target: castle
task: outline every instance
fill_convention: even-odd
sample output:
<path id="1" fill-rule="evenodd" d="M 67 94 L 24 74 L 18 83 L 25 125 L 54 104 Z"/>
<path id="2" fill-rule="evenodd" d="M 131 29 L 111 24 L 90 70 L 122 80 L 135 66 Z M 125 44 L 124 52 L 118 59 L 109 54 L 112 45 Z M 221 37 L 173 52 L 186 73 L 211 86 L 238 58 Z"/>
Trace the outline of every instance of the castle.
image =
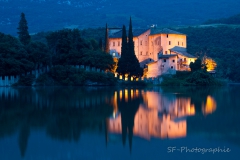
<path id="1" fill-rule="evenodd" d="M 186 35 L 166 28 L 165 29 L 152 28 L 148 29 L 133 29 L 133 37 L 135 54 L 139 61 L 142 68 L 148 68 L 147 77 L 155 77 L 159 76 L 163 74 L 175 74 L 177 70 L 190 70 L 189 65 L 190 63 L 195 61 L 196 57 L 188 53 L 187 52 L 187 44 Z M 109 28 L 109 42 L 110 54 L 114 57 L 120 58 L 121 54 L 122 29 L 116 28 Z"/>

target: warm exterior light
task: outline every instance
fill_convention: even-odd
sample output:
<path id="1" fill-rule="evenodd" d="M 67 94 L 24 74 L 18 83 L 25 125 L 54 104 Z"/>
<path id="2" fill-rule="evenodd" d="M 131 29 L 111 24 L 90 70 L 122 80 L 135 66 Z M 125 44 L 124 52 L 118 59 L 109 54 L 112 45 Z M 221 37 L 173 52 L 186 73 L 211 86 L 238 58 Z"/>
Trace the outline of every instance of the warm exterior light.
<path id="1" fill-rule="evenodd" d="M 120 99 L 121 101 L 122 99 L 122 90 L 120 90 L 120 95 L 119 93 Z"/>
<path id="2" fill-rule="evenodd" d="M 194 115 L 195 113 L 195 107 L 196 106 L 192 105 L 190 107 L 190 115 Z"/>
<path id="3" fill-rule="evenodd" d="M 125 101 L 128 102 L 128 90 L 126 88 L 124 92 L 125 97 Z"/>
<path id="4" fill-rule="evenodd" d="M 208 71 L 214 71 L 216 69 L 217 65 L 217 64 L 212 58 L 208 58 L 208 57 L 204 60 L 204 64 L 206 64 L 207 70 Z"/>
<path id="5" fill-rule="evenodd" d="M 216 102 L 213 97 L 209 96 L 207 98 L 206 105 L 202 107 L 203 114 L 209 114 L 213 113 L 216 109 Z"/>

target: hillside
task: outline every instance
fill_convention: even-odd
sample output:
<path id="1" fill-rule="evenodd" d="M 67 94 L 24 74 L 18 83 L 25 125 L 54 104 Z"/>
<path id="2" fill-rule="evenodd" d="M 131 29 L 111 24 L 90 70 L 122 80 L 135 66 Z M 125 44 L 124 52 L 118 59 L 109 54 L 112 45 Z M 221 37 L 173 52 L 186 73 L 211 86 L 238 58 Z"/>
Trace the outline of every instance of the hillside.
<path id="1" fill-rule="evenodd" d="M 188 52 L 194 55 L 201 55 L 205 54 L 210 57 L 216 60 L 218 65 L 217 68 L 217 75 L 221 77 L 228 78 L 231 80 L 240 82 L 240 27 L 234 27 L 225 25 L 223 26 L 196 27 L 178 28 L 173 28 L 176 30 L 183 33 L 187 34 Z"/>
<path id="2" fill-rule="evenodd" d="M 213 19 L 207 20 L 209 21 L 204 22 L 204 24 L 235 24 L 239 25 L 240 23 L 240 14 L 238 14 L 227 18 Z"/>
<path id="3" fill-rule="evenodd" d="M 239 13 L 240 4 L 240 0 L 227 0 L 209 1 L 187 0 L 183 1 L 173 0 L 170 1 L 166 0 L 157 1 L 153 0 L 133 0 L 129 1 L 115 0 L 116 1 L 108 0 L 91 0 L 87 1 L 83 0 L 0 0 L 0 32 L 16 35 L 19 20 L 21 12 L 24 12 L 29 25 L 29 29 L 30 33 L 60 29 L 64 27 L 73 27 L 81 29 L 86 28 L 104 27 L 107 22 L 111 27 L 118 26 L 116 27 L 129 24 L 129 17 L 132 16 L 133 24 L 136 27 L 146 27 L 152 24 L 157 24 L 158 26 L 187 25 L 193 25 L 200 24 L 209 19 L 214 19 L 222 17 L 227 17 Z"/>

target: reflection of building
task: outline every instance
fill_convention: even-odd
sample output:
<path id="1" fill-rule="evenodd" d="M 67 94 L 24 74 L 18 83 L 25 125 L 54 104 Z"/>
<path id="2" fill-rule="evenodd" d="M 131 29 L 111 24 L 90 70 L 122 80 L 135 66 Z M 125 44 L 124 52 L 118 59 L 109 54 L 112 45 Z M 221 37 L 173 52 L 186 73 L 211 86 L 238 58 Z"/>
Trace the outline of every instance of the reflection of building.
<path id="1" fill-rule="evenodd" d="M 139 107 L 135 115 L 134 120 L 133 134 L 141 137 L 146 139 L 150 139 L 151 137 L 166 138 L 174 138 L 185 137 L 187 133 L 186 134 L 187 128 L 186 117 L 191 116 L 195 114 L 195 107 L 193 103 L 192 105 L 191 97 L 183 96 L 179 96 L 176 94 L 171 93 L 167 94 L 161 94 L 160 92 L 148 91 L 143 91 L 133 90 L 129 91 L 125 90 L 120 91 L 115 93 L 114 98 L 117 105 L 117 96 L 121 100 L 128 101 L 127 97 L 130 98 L 139 95 L 135 93 L 140 93 L 143 98 L 143 103 Z M 117 114 L 117 107 L 114 111 L 114 116 L 108 120 L 108 131 L 111 133 L 122 133 L 122 126 L 121 113 Z M 206 102 L 202 102 L 202 112 L 204 115 L 212 113 L 216 110 L 216 102 L 209 94 L 206 98 Z M 127 94 L 128 92 L 132 96 L 124 96 L 123 93 Z M 125 107 L 131 107 L 130 105 Z M 119 96 L 116 95 L 119 94 Z"/>
<path id="2" fill-rule="evenodd" d="M 157 92 L 152 92 L 148 91 L 143 93 L 144 103 L 140 105 L 134 119 L 134 123 L 133 134 L 148 139 L 152 136 L 160 138 L 173 138 L 182 137 L 186 136 L 186 120 L 185 116 L 192 115 L 195 113 L 194 107 L 190 103 L 190 98 L 177 98 L 174 94 L 165 96 L 161 95 Z M 121 133 L 122 131 L 121 116 L 118 116 L 112 119 L 109 119 L 108 128 L 109 132 L 116 133 Z"/>

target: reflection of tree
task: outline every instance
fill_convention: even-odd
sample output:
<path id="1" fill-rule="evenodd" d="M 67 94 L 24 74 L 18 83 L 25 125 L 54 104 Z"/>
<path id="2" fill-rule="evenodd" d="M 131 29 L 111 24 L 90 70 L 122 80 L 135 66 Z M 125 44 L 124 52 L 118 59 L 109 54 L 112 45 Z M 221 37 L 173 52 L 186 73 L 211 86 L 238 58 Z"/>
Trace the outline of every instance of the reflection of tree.
<path id="1" fill-rule="evenodd" d="M 90 90 L 82 88 L 74 88 L 62 87 L 56 88 L 52 87 L 48 88 L 40 88 L 34 89 L 30 88 L 9 88 L 10 91 L 14 91 L 13 93 L 0 96 L 0 137 L 8 136 L 17 132 L 20 127 L 18 140 L 21 156 L 24 157 L 27 149 L 27 145 L 30 134 L 30 128 L 41 128 L 46 129 L 47 134 L 51 137 L 60 140 L 79 141 L 82 130 L 91 130 L 89 131 L 101 130 L 103 121 L 113 112 L 112 104 L 108 101 L 106 101 L 106 97 L 110 97 L 114 94 L 114 89 L 103 89 L 93 88 Z M 85 97 L 90 99 L 90 106 L 78 106 L 77 100 L 86 98 Z M 57 98 L 61 98 L 60 102 Z"/>
<path id="2" fill-rule="evenodd" d="M 60 140 L 64 140 L 73 141 L 71 140 L 77 141 L 80 139 L 81 127 L 81 115 L 80 117 L 78 113 L 73 114 L 69 114 L 59 113 L 61 114 L 52 117 L 50 123 L 47 127 L 47 132 L 51 137 L 56 138 Z"/>
<path id="3" fill-rule="evenodd" d="M 18 143 L 19 141 L 19 146 L 22 158 L 23 157 L 25 156 L 26 148 L 27 150 L 28 139 L 30 135 L 30 127 L 26 124 L 24 124 L 20 129 Z"/>
<path id="4" fill-rule="evenodd" d="M 121 112 L 121 116 L 122 132 L 122 141 L 123 145 L 125 145 L 127 136 L 127 132 L 128 133 L 128 137 L 130 150 L 131 152 L 132 148 L 132 141 L 133 133 L 134 121 L 135 115 L 138 109 L 140 104 L 143 100 L 142 97 L 131 97 L 131 91 L 129 88 L 126 93 L 126 91 L 125 90 L 123 97 L 128 97 L 118 102 L 119 111 Z"/>

